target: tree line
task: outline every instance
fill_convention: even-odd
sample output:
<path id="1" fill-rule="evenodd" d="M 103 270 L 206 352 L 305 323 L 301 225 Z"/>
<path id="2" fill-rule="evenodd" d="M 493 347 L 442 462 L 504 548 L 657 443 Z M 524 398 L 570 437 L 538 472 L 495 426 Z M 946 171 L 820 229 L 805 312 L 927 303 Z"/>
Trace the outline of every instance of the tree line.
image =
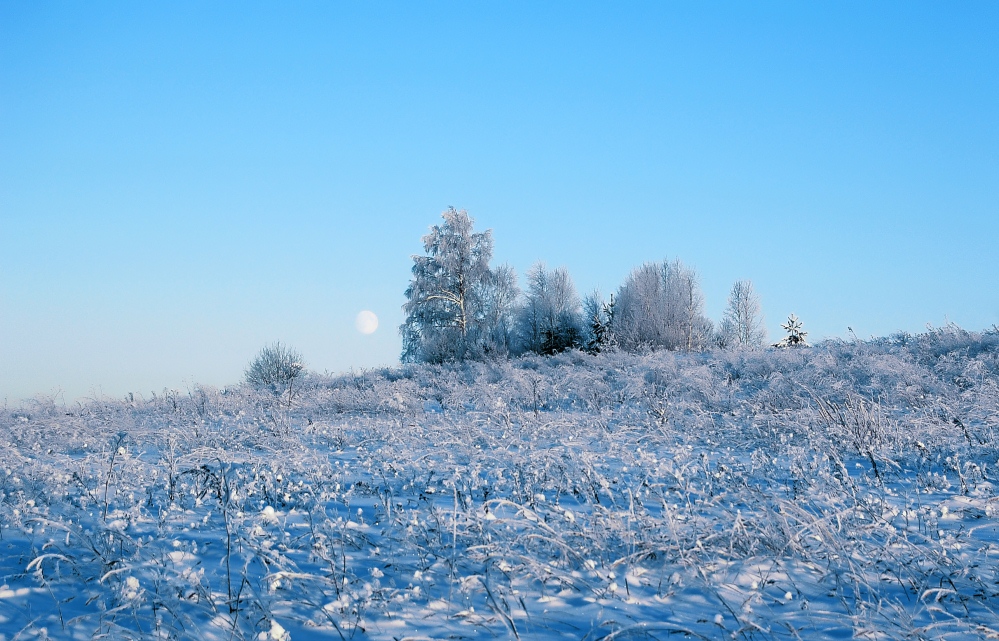
<path id="1" fill-rule="evenodd" d="M 615 294 L 606 299 L 596 290 L 581 299 L 566 268 L 550 269 L 540 261 L 526 272 L 526 289 L 521 292 L 515 270 L 507 264 L 492 267 L 493 240 L 491 231 L 476 232 L 468 212 L 451 207 L 442 214 L 443 222 L 432 227 L 422 240 L 426 255 L 413 255 L 412 279 L 405 293 L 405 321 L 401 326 L 403 362 L 441 362 L 514 356 L 529 353 L 549 355 L 576 348 L 593 353 L 616 347 L 630 352 L 654 349 L 697 351 L 711 347 L 764 346 L 768 340 L 759 299 L 750 280 L 740 280 L 733 285 L 722 321 L 716 325 L 704 314 L 704 298 L 696 271 L 679 260 L 646 263 L 633 270 Z"/>

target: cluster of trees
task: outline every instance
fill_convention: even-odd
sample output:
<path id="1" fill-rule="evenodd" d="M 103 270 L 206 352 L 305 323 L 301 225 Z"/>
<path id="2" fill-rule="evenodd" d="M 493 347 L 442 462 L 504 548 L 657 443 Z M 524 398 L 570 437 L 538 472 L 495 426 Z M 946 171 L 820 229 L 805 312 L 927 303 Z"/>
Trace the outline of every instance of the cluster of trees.
<path id="1" fill-rule="evenodd" d="M 548 355 L 576 348 L 595 353 L 612 346 L 631 351 L 654 349 L 694 351 L 713 346 L 763 346 L 767 338 L 759 301 L 750 281 L 739 281 L 733 285 L 724 317 L 717 327 L 704 314 L 704 300 L 696 271 L 678 260 L 644 264 L 633 271 L 616 294 L 605 300 L 597 290 L 581 300 L 568 272 L 563 268 L 550 269 L 538 262 L 526 273 L 526 291 L 519 290 L 515 271 L 508 265 L 490 266 L 494 246 L 491 231 L 475 232 L 467 211 L 450 208 L 442 214 L 443 221 L 422 238 L 426 255 L 413 256 L 412 279 L 406 291 L 405 322 L 400 328 L 403 342 L 403 362 L 441 362 L 534 353 Z"/>

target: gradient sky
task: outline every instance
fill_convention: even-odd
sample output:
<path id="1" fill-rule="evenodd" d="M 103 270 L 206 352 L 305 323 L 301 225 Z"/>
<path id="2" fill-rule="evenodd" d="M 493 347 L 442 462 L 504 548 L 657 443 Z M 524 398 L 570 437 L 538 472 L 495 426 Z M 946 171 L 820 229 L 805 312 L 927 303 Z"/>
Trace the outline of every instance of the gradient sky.
<path id="1" fill-rule="evenodd" d="M 279 339 L 300 350 L 313 370 L 335 372 L 398 362 L 402 297 L 420 238 L 448 205 L 467 209 L 480 229 L 494 229 L 496 262 L 509 262 L 522 274 L 537 259 L 568 268 L 582 294 L 597 286 L 608 294 L 641 262 L 679 257 L 699 270 L 710 316 L 719 319 L 732 281 L 753 279 L 774 337 L 787 313 L 796 312 L 813 338 L 880 335 L 950 322 L 980 330 L 999 322 L 999 8 L 995 2 L 572 3 L 59 3 L 3 1 L 0 12 L 0 398 L 12 404 L 41 393 L 65 399 L 233 384 L 262 345 Z M 356 332 L 353 318 L 364 308 L 376 312 L 382 326 L 370 337 Z"/>

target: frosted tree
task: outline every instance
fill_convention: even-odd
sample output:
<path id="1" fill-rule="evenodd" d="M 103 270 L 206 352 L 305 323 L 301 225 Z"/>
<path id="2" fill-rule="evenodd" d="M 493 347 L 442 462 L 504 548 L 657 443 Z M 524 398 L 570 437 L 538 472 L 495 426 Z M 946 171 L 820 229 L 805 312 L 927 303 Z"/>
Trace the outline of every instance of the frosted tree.
<path id="1" fill-rule="evenodd" d="M 662 270 L 663 264 L 647 263 L 632 271 L 620 289 L 617 301 L 617 316 L 615 320 L 615 328 L 618 339 L 623 348 L 634 351 L 646 347 L 664 346 L 667 342 L 667 314 Z"/>
<path id="2" fill-rule="evenodd" d="M 489 357 L 506 357 L 516 348 L 515 311 L 520 294 L 515 270 L 506 263 L 491 271 L 490 278 L 482 282 L 478 298 L 482 303 L 481 326 L 481 340 L 483 355 Z"/>
<path id="3" fill-rule="evenodd" d="M 712 333 L 712 323 L 704 314 L 704 300 L 696 272 L 678 260 L 659 263 L 646 263 L 632 272 L 620 289 L 616 302 L 614 329 L 619 344 L 626 349 L 633 350 L 661 348 L 692 351 L 702 349 L 706 346 Z"/>
<path id="4" fill-rule="evenodd" d="M 805 339 L 808 333 L 803 330 L 801 322 L 793 312 L 789 317 L 786 323 L 781 326 L 787 332 L 787 336 L 774 344 L 774 347 L 782 348 L 793 347 L 810 347 Z"/>
<path id="5" fill-rule="evenodd" d="M 521 350 L 544 354 L 554 354 L 580 345 L 582 333 L 582 322 L 579 298 L 571 278 L 566 269 L 561 267 L 548 271 L 543 263 L 538 262 L 527 273 L 528 289 L 520 311 L 518 324 Z"/>
<path id="6" fill-rule="evenodd" d="M 679 348 L 688 351 L 700 350 L 706 347 L 713 332 L 713 325 L 704 313 L 705 302 L 696 271 L 676 260 L 665 265 L 665 275 L 666 301 L 670 311 L 669 315 L 674 325 L 673 333 L 677 335 Z"/>
<path id="7" fill-rule="evenodd" d="M 584 336 L 583 341 L 584 348 L 588 353 L 595 354 L 605 350 L 614 343 L 612 326 L 614 315 L 615 303 L 613 293 L 610 297 L 609 301 L 605 302 L 599 290 L 595 290 L 584 298 L 583 305 Z"/>
<path id="8" fill-rule="evenodd" d="M 767 340 L 767 335 L 759 299 L 750 280 L 740 280 L 733 284 L 729 297 L 727 306 L 719 330 L 719 343 L 724 347 L 759 347 L 765 345 Z"/>
<path id="9" fill-rule="evenodd" d="M 508 291 L 515 278 L 511 270 L 495 273 L 489 267 L 493 246 L 491 231 L 473 233 L 473 221 L 465 210 L 457 210 L 452 207 L 442 213 L 443 223 L 432 226 L 430 232 L 422 238 L 426 256 L 413 255 L 412 279 L 405 293 L 407 300 L 403 307 L 407 318 L 400 328 L 403 344 L 402 360 L 406 362 L 441 362 L 481 357 L 485 354 L 488 338 L 498 329 L 488 324 L 509 316 L 510 303 L 515 294 L 495 295 L 498 283 Z"/>

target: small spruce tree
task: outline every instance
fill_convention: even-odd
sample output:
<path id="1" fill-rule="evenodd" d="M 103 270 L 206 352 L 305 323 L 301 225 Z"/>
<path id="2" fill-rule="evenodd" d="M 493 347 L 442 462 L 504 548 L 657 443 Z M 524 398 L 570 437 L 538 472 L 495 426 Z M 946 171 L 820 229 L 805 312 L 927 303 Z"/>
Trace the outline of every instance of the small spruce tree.
<path id="1" fill-rule="evenodd" d="M 615 301 L 612 293 L 608 302 L 604 302 L 599 291 L 595 291 L 584 300 L 584 311 L 589 328 L 588 335 L 584 350 L 592 355 L 605 350 L 613 344 L 612 325 Z"/>
<path id="2" fill-rule="evenodd" d="M 810 347 L 805 338 L 807 334 L 802 327 L 802 323 L 793 312 L 789 317 L 786 323 L 781 326 L 787 333 L 787 335 L 773 346 L 779 348 L 796 347 Z"/>

